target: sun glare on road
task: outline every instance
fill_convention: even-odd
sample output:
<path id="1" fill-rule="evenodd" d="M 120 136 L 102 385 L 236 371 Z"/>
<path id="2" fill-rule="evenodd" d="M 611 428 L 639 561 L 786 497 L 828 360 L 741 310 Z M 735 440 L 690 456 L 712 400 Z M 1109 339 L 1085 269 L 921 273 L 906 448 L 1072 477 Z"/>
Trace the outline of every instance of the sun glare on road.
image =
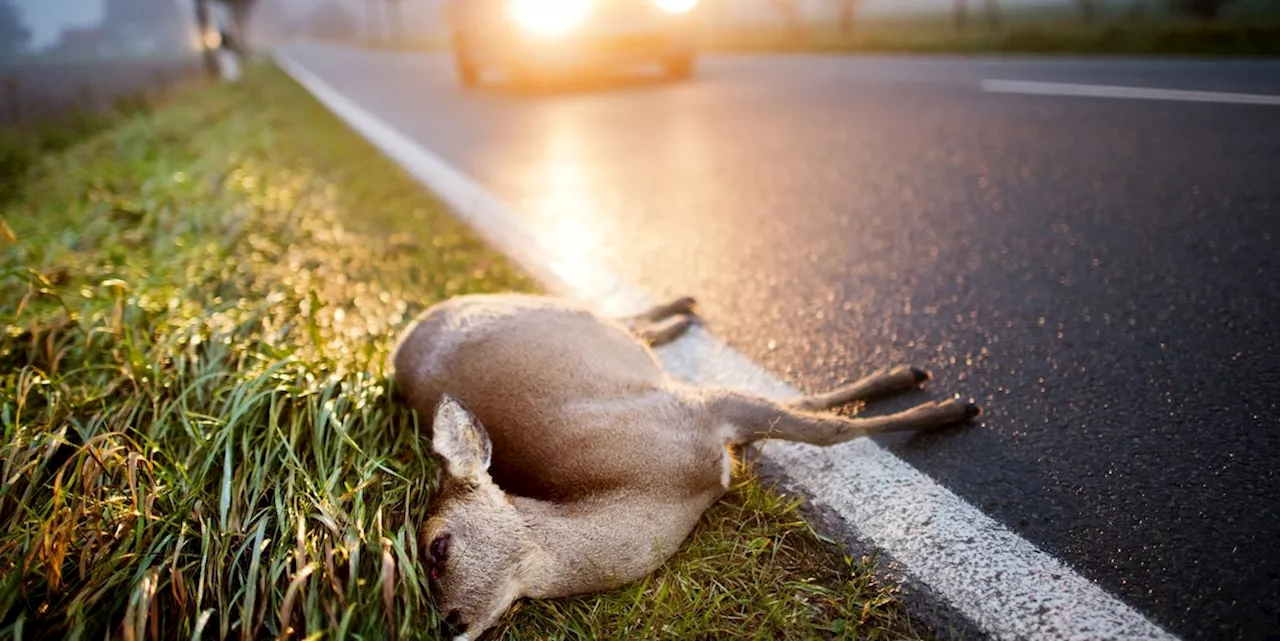
<path id="1" fill-rule="evenodd" d="M 614 284 L 601 281 L 598 254 L 606 235 L 601 227 L 597 194 L 593 189 L 578 130 L 571 119 L 557 118 L 553 126 L 546 154 L 529 178 L 530 184 L 536 185 L 528 209 L 538 223 L 537 232 L 541 237 L 542 245 L 553 249 L 555 258 L 549 266 L 561 279 L 577 288 L 589 288 L 593 291 L 609 291 Z M 631 311 L 624 305 L 613 311 Z"/>
<path id="2" fill-rule="evenodd" d="M 712 178 L 715 172 L 724 170 L 727 158 L 714 150 L 715 140 L 707 135 L 707 129 L 682 108 L 688 102 L 674 96 L 661 119 L 648 128 L 643 137 L 648 161 L 638 162 L 613 156 L 618 148 L 638 144 L 632 137 L 602 137 L 590 125 L 593 115 L 578 104 L 560 104 L 539 114 L 541 134 L 525 142 L 539 152 L 520 163 L 521 171 L 512 175 L 514 199 L 546 247 L 553 250 L 554 260 L 548 265 L 562 280 L 596 290 L 613 291 L 616 285 L 605 282 L 597 266 L 616 255 L 620 239 L 633 252 L 661 252 L 680 246 L 678 252 L 692 252 L 742 241 L 725 236 L 691 238 L 680 236 L 681 221 L 714 207 L 726 198 Z M 643 235 L 616 214 L 635 206 L 623 184 L 653 190 L 657 195 L 644 206 L 651 209 L 652 219 L 669 233 Z M 628 307 L 608 311 L 631 312 Z"/>

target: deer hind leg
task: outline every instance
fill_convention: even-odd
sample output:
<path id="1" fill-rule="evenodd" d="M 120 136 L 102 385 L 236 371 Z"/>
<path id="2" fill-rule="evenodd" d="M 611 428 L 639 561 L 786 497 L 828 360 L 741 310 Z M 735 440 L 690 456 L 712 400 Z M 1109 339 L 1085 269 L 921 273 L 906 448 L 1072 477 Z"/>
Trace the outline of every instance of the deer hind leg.
<path id="1" fill-rule="evenodd" d="M 715 394 L 708 404 L 712 414 L 731 427 L 726 439 L 732 444 L 744 444 L 766 439 L 780 439 L 826 446 L 869 435 L 900 431 L 934 429 L 961 422 L 979 415 L 982 409 L 972 403 L 951 399 L 923 404 L 898 413 L 874 417 L 852 418 L 803 410 L 768 400 L 733 392 L 723 391 Z"/>
<path id="2" fill-rule="evenodd" d="M 803 411 L 814 411 L 829 410 L 856 401 L 868 401 L 900 393 L 922 386 L 931 377 L 925 370 L 903 365 L 897 367 L 880 370 L 857 381 L 826 393 L 802 397 L 786 404 L 790 408 Z"/>

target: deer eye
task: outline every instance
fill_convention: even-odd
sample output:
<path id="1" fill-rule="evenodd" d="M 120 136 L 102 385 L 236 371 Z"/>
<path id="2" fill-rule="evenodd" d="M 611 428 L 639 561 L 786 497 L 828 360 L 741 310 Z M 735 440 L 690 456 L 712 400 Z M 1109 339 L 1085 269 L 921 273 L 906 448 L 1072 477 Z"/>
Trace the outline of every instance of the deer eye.
<path id="1" fill-rule="evenodd" d="M 444 568 L 448 553 L 451 535 L 447 533 L 440 535 L 433 539 L 428 548 L 428 556 L 427 560 L 430 578 L 435 579 Z"/>
<path id="2" fill-rule="evenodd" d="M 447 556 L 451 536 L 448 534 L 442 534 L 434 539 L 431 544 L 429 551 L 434 560 L 438 562 L 443 562 Z"/>

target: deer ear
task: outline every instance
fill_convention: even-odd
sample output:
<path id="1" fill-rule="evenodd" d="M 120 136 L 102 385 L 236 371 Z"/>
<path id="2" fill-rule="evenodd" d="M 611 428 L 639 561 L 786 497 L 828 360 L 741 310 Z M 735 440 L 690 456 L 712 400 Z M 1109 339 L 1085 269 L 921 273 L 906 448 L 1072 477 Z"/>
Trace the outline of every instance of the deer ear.
<path id="1" fill-rule="evenodd" d="M 444 395 L 435 410 L 432 429 L 432 448 L 444 461 L 446 471 L 450 477 L 465 480 L 477 481 L 487 474 L 491 458 L 491 443 L 485 430 L 474 416 L 452 397 Z"/>

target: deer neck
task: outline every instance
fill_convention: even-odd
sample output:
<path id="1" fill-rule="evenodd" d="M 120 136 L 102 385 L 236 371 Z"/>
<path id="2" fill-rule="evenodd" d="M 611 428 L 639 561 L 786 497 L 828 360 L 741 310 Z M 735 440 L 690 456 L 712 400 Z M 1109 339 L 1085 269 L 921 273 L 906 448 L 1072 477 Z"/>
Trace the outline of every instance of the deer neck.
<path id="1" fill-rule="evenodd" d="M 520 573 L 525 595 L 534 598 L 556 598 L 580 593 L 607 590 L 641 577 L 653 570 L 674 552 L 693 526 L 671 518 L 671 508 L 613 497 L 563 504 L 516 497 L 514 503 L 525 519 L 527 540 L 530 547 L 525 566 Z"/>

